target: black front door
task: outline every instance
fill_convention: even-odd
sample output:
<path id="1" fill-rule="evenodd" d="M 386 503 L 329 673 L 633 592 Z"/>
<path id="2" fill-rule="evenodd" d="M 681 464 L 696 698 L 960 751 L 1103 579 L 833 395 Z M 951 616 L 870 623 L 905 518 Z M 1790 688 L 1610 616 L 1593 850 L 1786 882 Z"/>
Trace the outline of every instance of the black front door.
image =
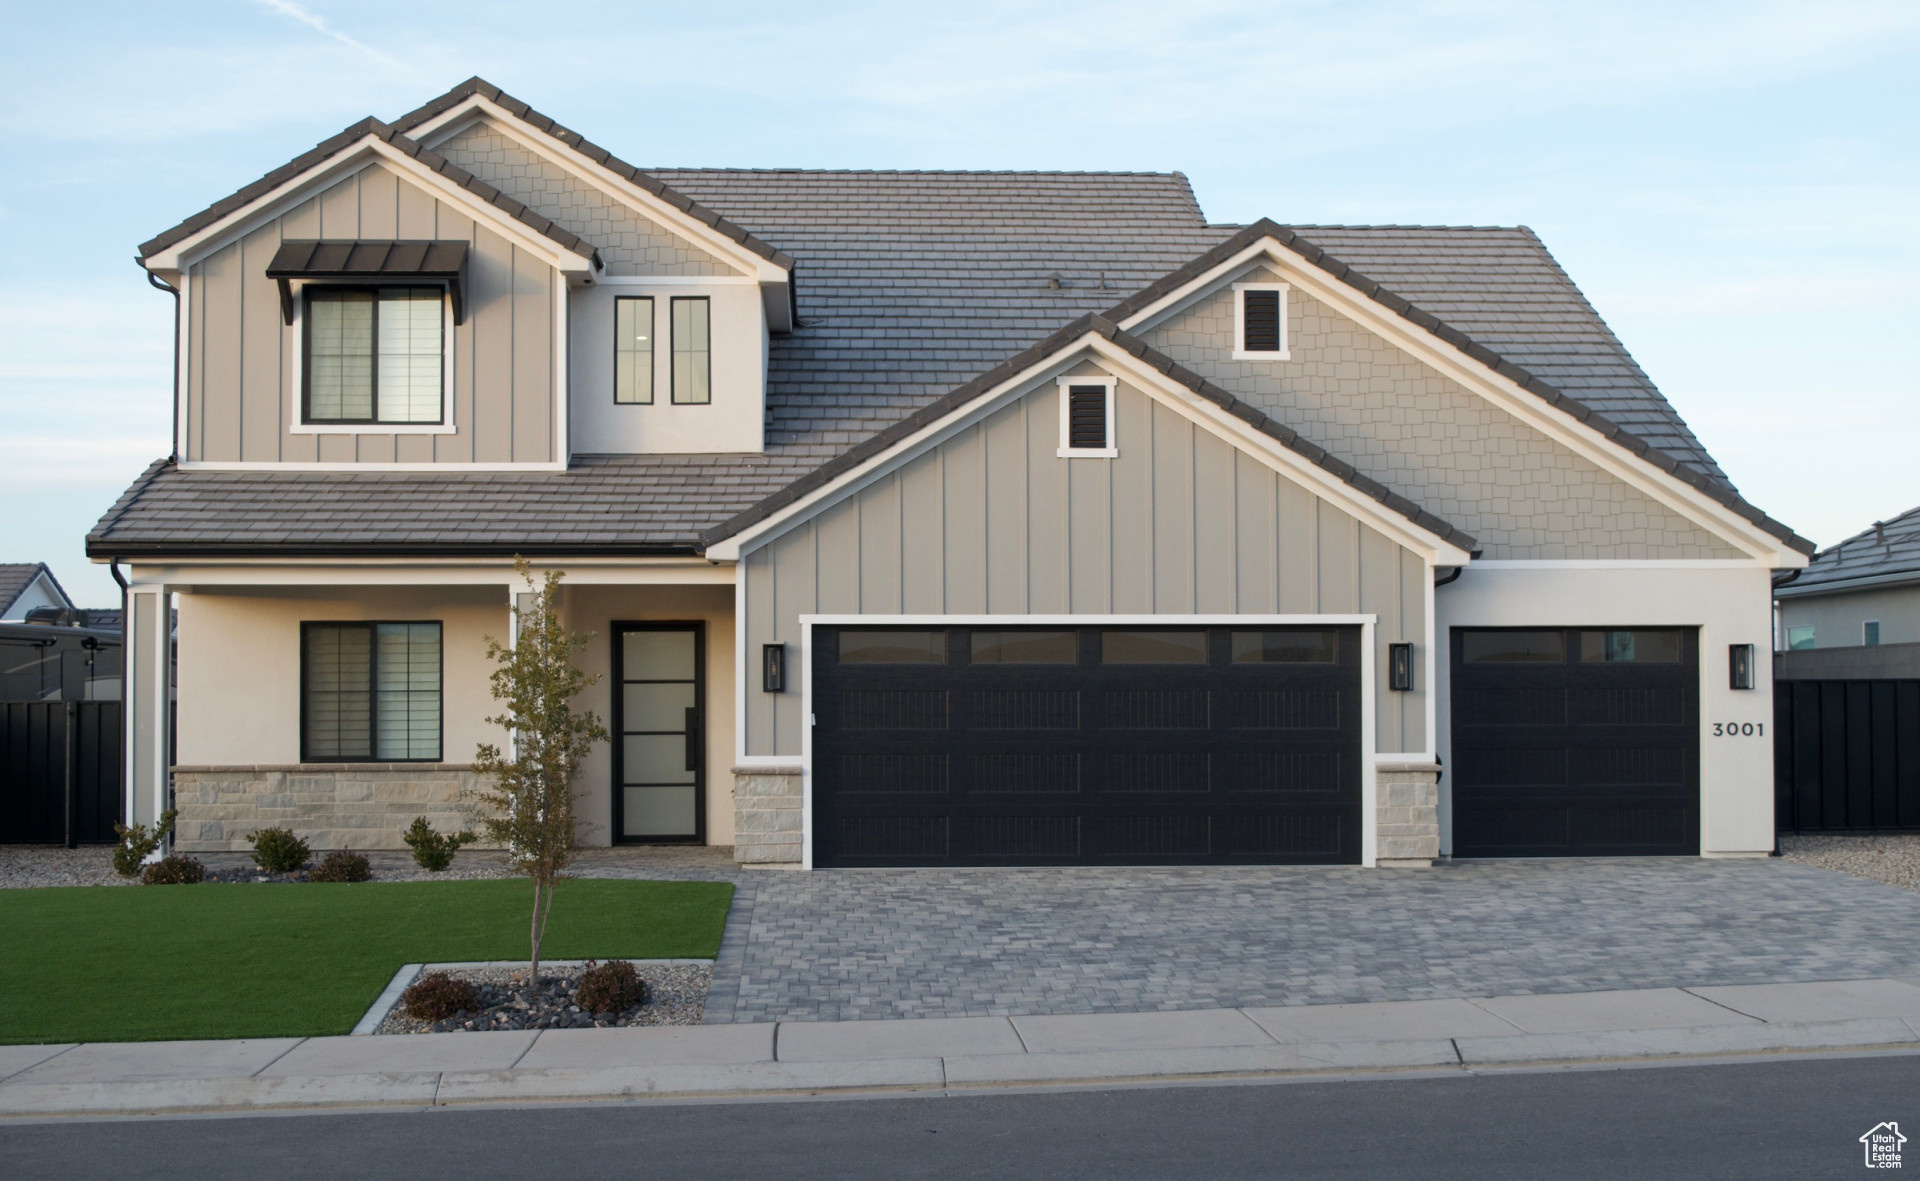
<path id="1" fill-rule="evenodd" d="M 614 767 L 613 822 L 615 841 L 702 843 L 705 838 L 704 624 L 696 623 L 618 623 L 614 625 L 613 763 Z"/>
<path id="2" fill-rule="evenodd" d="M 1451 636 L 1452 804 L 1453 855 L 1461 857 L 1697 854 L 1699 850 L 1698 721 L 1698 635 L 1693 628 L 1555 628 L 1551 629 L 1455 629 Z"/>
<path id="3" fill-rule="evenodd" d="M 1208 627 L 1026 627 L 818 628 L 813 640 L 813 861 L 820 866 L 1282 863 L 1357 863 L 1360 858 L 1360 631 L 1350 627 Z"/>

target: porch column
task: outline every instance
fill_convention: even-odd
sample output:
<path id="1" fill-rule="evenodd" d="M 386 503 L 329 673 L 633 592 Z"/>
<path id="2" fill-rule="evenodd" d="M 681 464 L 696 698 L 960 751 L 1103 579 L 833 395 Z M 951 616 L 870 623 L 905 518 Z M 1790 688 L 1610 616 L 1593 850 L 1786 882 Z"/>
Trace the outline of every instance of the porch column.
<path id="1" fill-rule="evenodd" d="M 125 814 L 129 823 L 152 825 L 169 805 L 171 662 L 171 595 L 165 585 L 135 585 L 129 589 L 124 627 L 124 738 Z M 156 856 L 170 851 L 164 847 Z"/>

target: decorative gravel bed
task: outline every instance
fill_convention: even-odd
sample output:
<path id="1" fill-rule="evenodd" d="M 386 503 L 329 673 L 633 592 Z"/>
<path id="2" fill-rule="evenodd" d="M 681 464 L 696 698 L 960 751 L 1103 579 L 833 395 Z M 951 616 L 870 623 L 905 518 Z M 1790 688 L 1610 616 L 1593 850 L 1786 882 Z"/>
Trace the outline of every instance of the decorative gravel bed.
<path id="1" fill-rule="evenodd" d="M 1908 834 L 1857 834 L 1781 835 L 1779 841 L 1782 857 L 1788 860 L 1920 892 L 1920 833 Z"/>
<path id="2" fill-rule="evenodd" d="M 376 1035 L 541 1029 L 600 1028 L 699 1024 L 703 1020 L 705 1003 L 712 976 L 712 964 L 634 963 L 646 986 L 644 1003 L 617 1014 L 595 1014 L 583 1011 L 576 1001 L 576 981 L 586 965 L 572 964 L 542 968 L 540 988 L 532 993 L 525 985 L 526 967 L 446 968 L 447 975 L 475 983 L 483 1008 L 477 1013 L 463 1013 L 437 1023 L 408 1019 L 397 1005 L 374 1031 Z"/>
<path id="3" fill-rule="evenodd" d="M 138 884 L 119 877 L 113 870 L 110 846 L 85 846 L 70 850 L 62 846 L 0 846 L 0 889 Z"/>

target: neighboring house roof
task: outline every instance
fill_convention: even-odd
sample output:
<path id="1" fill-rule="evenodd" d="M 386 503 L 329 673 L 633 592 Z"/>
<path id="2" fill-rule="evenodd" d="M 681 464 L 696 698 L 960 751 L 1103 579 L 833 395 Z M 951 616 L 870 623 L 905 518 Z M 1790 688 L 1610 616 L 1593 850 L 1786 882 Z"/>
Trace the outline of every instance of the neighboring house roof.
<path id="1" fill-rule="evenodd" d="M 44 576 L 62 602 L 71 605 L 71 599 L 60 585 L 49 567 L 43 563 L 26 563 L 22 564 L 0 564 L 0 616 L 4 616 L 38 578 Z"/>
<path id="2" fill-rule="evenodd" d="M 1816 554 L 1800 575 L 1776 589 L 1777 597 L 1789 598 L 1891 583 L 1920 582 L 1920 506 L 1867 529 Z"/>
<path id="3" fill-rule="evenodd" d="M 145 259 L 216 223 L 372 135 L 438 173 L 570 251 L 598 260 L 593 245 L 404 135 L 377 119 L 369 117 L 352 125 L 293 160 L 141 244 L 139 254 Z"/>

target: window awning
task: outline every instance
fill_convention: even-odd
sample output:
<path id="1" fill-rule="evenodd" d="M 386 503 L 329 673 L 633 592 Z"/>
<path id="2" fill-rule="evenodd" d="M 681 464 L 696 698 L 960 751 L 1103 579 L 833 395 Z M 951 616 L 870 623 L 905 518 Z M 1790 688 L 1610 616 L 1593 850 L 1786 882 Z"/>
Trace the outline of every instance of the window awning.
<path id="1" fill-rule="evenodd" d="M 292 280 L 354 281 L 363 283 L 398 284 L 416 281 L 445 281 L 448 285 L 455 324 L 464 322 L 464 271 L 470 244 L 464 241 L 284 240 L 267 267 L 267 277 L 278 280 L 285 323 L 293 324 Z"/>

